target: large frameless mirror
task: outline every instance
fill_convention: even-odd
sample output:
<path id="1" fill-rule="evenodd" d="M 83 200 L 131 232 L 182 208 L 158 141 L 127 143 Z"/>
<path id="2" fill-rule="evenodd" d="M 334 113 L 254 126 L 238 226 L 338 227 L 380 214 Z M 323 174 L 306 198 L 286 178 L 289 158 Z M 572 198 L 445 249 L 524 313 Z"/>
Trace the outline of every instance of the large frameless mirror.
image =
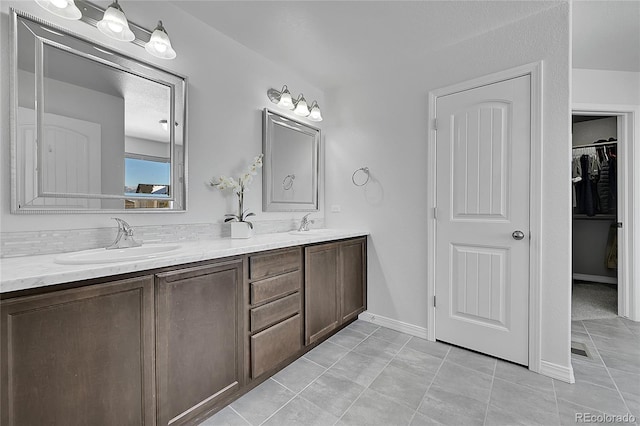
<path id="1" fill-rule="evenodd" d="M 320 137 L 320 130 L 295 120 L 288 118 L 268 109 L 264 109 L 263 146 L 265 156 L 263 175 L 263 211 L 318 211 L 318 191 L 319 169 L 318 164 Z"/>
<path id="2" fill-rule="evenodd" d="M 185 123 L 186 79 L 135 59 L 127 57 L 23 13 L 12 10 L 12 169 L 12 212 L 17 213 L 49 213 L 127 211 L 185 211 L 186 191 L 186 152 Z"/>

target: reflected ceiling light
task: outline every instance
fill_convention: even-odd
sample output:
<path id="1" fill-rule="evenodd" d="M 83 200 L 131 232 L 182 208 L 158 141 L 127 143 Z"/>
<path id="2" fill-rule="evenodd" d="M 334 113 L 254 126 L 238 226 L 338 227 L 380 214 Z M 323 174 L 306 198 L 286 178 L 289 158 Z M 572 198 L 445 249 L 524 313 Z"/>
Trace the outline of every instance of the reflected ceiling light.
<path id="1" fill-rule="evenodd" d="M 173 59 L 176 57 L 176 53 L 171 44 L 168 34 L 163 26 L 162 21 L 158 21 L 158 24 L 151 36 L 149 41 L 145 45 L 145 50 L 150 54 L 158 58 L 165 59 Z"/>
<path id="2" fill-rule="evenodd" d="M 316 101 L 312 102 L 311 107 L 309 107 L 302 93 L 300 94 L 297 99 L 293 99 L 286 85 L 279 91 L 272 88 L 267 91 L 267 95 L 270 101 L 278 105 L 278 106 L 292 110 L 295 114 L 306 117 L 312 121 L 321 121 L 323 120 L 320 109 Z"/>
<path id="3" fill-rule="evenodd" d="M 78 7 L 75 4 L 74 0 L 36 0 L 37 4 L 46 10 L 60 17 L 71 20 L 79 20 L 82 16 L 82 14 Z"/>
<path id="4" fill-rule="evenodd" d="M 310 113 L 308 117 L 307 117 L 309 120 L 318 122 L 323 120 L 320 109 L 316 101 L 313 101 L 310 108 Z"/>
<path id="5" fill-rule="evenodd" d="M 295 108 L 293 112 L 297 115 L 306 117 L 310 115 L 310 111 L 306 101 L 302 93 L 298 97 L 295 102 L 294 100 Z"/>
<path id="6" fill-rule="evenodd" d="M 133 41 L 136 37 L 129 27 L 127 19 L 122 9 L 118 3 L 118 0 L 115 0 L 105 11 L 102 20 L 96 24 L 97 28 L 104 34 L 114 39 L 121 41 Z"/>

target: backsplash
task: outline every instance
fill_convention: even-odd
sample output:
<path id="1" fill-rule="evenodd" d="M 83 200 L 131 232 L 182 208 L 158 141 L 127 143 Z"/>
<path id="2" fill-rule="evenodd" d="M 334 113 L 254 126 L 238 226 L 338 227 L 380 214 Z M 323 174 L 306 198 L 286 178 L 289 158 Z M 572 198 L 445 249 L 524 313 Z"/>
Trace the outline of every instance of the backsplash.
<path id="1" fill-rule="evenodd" d="M 12 257 L 61 253 L 105 247 L 112 243 L 117 233 L 117 227 L 87 229 L 27 231 L 21 232 L 0 232 L 0 257 Z M 176 224 L 145 226 L 134 226 L 134 238 L 144 243 L 168 243 L 180 241 L 191 241 L 213 239 L 228 238 L 230 234 L 230 228 L 229 224 L 209 223 L 200 224 Z M 254 221 L 254 233 L 261 234 L 292 231 L 300 225 L 300 219 Z M 315 222 L 313 228 L 324 228 L 324 218 L 314 218 Z"/>

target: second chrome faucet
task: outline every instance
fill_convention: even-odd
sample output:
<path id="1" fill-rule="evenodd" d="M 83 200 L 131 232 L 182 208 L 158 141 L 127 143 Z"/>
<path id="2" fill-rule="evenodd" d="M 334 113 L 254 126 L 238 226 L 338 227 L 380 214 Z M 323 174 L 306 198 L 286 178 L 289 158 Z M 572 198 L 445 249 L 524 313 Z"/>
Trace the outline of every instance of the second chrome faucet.
<path id="1" fill-rule="evenodd" d="M 142 243 L 136 241 L 133 237 L 134 232 L 132 227 L 125 221 L 121 218 L 113 217 L 113 219 L 117 222 L 118 226 L 118 233 L 114 242 L 110 246 L 106 247 L 107 250 L 112 249 L 117 249 L 126 248 L 137 247 L 142 245 Z"/>
<path id="2" fill-rule="evenodd" d="M 309 225 L 314 223 L 314 220 L 309 220 L 308 218 L 311 213 L 307 213 L 309 214 L 304 215 L 302 219 L 301 220 L 300 227 L 299 225 L 298 231 L 309 231 Z"/>

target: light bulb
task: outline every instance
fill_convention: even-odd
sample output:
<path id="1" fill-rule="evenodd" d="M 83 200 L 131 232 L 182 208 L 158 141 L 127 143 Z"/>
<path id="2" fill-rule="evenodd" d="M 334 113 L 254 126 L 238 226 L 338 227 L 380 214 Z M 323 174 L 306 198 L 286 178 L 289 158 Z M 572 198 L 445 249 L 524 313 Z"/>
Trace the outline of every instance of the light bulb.
<path id="1" fill-rule="evenodd" d="M 75 4 L 74 0 L 36 0 L 36 3 L 44 9 L 60 17 L 71 20 L 78 20 L 82 17 L 82 13 Z"/>
<path id="2" fill-rule="evenodd" d="M 109 21 L 107 24 L 110 30 L 116 33 L 118 33 L 122 32 L 124 28 L 123 27 L 120 23 Z"/>
<path id="3" fill-rule="evenodd" d="M 114 39 L 121 41 L 132 41 L 135 39 L 135 35 L 130 28 L 126 17 L 122 9 L 119 5 L 117 0 L 115 0 L 105 11 L 102 20 L 96 24 L 97 28 L 104 34 Z"/>
<path id="4" fill-rule="evenodd" d="M 176 51 L 171 47 L 171 42 L 165 29 L 161 21 L 159 21 L 157 26 L 152 33 L 149 41 L 145 45 L 145 50 L 150 54 L 158 58 L 165 59 L 172 59 L 176 57 Z"/>
<path id="5" fill-rule="evenodd" d="M 295 108 L 293 112 L 298 115 L 307 117 L 310 113 L 307 103 L 302 94 L 301 94 L 298 100 Z"/>
<path id="6" fill-rule="evenodd" d="M 50 0 L 50 3 L 54 6 L 61 9 L 65 8 L 68 4 L 66 0 Z"/>
<path id="7" fill-rule="evenodd" d="M 277 104 L 278 106 L 291 109 L 294 106 L 291 95 L 286 85 L 285 85 L 281 93 L 279 102 Z"/>
<path id="8" fill-rule="evenodd" d="M 320 109 L 316 101 L 314 101 L 311 106 L 311 110 L 308 119 L 312 121 L 316 121 L 318 122 L 323 120 Z"/>

